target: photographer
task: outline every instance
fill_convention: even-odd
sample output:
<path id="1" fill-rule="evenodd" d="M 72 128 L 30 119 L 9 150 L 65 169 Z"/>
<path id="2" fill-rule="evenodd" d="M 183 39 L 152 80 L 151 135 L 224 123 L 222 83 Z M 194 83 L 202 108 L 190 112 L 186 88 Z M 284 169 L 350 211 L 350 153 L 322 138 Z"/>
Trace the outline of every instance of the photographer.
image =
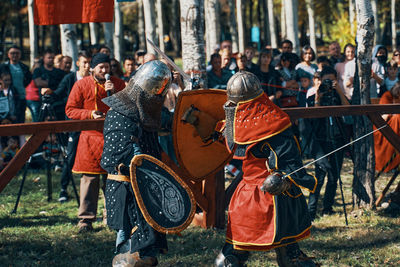
<path id="1" fill-rule="evenodd" d="M 43 65 L 36 69 L 33 74 L 33 79 L 36 87 L 38 87 L 41 95 L 41 99 L 43 103 L 47 103 L 51 104 L 55 112 L 56 120 L 64 120 L 65 118 L 64 104 L 61 100 L 57 100 L 52 94 L 57 88 L 66 73 L 63 71 L 54 67 L 54 60 L 55 54 L 50 50 L 46 50 L 43 57 Z M 44 118 L 39 118 L 40 120 L 44 120 Z"/>
<path id="2" fill-rule="evenodd" d="M 328 174 L 327 182 L 323 204 L 323 214 L 333 214 L 333 205 L 338 181 L 343 161 L 343 151 L 341 150 L 319 161 L 315 165 L 315 175 L 318 181 L 317 187 L 314 193 L 310 193 L 308 208 L 312 219 L 315 219 L 317 208 L 317 204 L 319 196 L 326 174 Z M 311 137 L 311 152 L 314 158 L 320 158 L 333 150 L 345 144 L 347 137 L 344 132 L 342 118 L 338 117 L 328 117 L 310 120 L 312 126 Z M 338 84 L 336 71 L 332 67 L 326 66 L 321 73 L 321 84 L 316 91 L 315 95 L 309 97 L 307 100 L 309 106 L 322 106 L 349 105 L 348 101 L 341 90 Z"/>

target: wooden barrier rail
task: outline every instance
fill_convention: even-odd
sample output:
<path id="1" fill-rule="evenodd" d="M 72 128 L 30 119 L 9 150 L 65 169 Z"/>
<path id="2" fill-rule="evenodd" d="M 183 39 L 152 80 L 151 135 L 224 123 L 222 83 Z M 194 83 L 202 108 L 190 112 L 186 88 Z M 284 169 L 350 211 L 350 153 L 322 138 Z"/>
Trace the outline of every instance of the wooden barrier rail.
<path id="1" fill-rule="evenodd" d="M 71 132 L 89 130 L 103 130 L 104 119 L 94 120 L 58 121 L 20 124 L 0 125 L 0 136 L 32 135 L 10 162 L 3 170 L 0 174 L 0 193 L 22 167 L 29 158 L 36 150 L 50 133 Z M 301 118 L 319 118 L 332 116 L 355 115 L 366 115 L 377 128 L 386 124 L 386 123 L 379 114 L 400 114 L 400 104 L 391 104 L 389 105 L 362 105 L 340 106 L 297 108 L 283 109 L 291 118 L 292 121 Z M 211 203 L 224 203 L 224 199 L 206 199 L 208 195 L 204 195 L 200 188 L 192 187 L 199 205 L 205 207 Z M 391 144 L 400 152 L 400 137 L 389 127 L 384 127 L 381 131 Z M 206 222 L 206 227 L 219 225 L 218 221 L 223 221 L 225 214 L 217 211 L 216 216 Z M 213 183 L 218 184 L 224 181 L 217 181 L 214 178 Z M 224 205 L 220 204 L 218 209 L 223 209 Z"/>

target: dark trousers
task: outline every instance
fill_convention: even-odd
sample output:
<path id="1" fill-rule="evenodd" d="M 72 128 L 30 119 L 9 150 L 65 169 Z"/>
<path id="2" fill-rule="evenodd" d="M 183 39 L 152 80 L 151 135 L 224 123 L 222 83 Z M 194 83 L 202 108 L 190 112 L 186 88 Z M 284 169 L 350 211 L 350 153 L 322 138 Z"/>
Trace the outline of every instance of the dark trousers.
<path id="1" fill-rule="evenodd" d="M 72 179 L 72 174 L 71 170 L 73 166 L 75 160 L 76 152 L 80 134 L 80 132 L 72 132 L 70 133 L 69 134 L 68 141 L 66 151 L 66 158 L 64 163 L 63 166 L 61 178 L 61 190 L 67 190 L 67 187 L 69 183 L 70 179 Z"/>
<path id="2" fill-rule="evenodd" d="M 336 193 L 338 178 L 339 180 L 344 155 L 343 150 L 341 150 L 316 163 L 315 171 L 315 175 L 318 181 L 316 189 L 314 193 L 310 193 L 308 205 L 309 213 L 314 218 L 317 210 L 317 204 L 322 186 L 324 185 L 325 176 L 328 176 L 327 181 L 323 203 L 323 211 L 331 211 L 333 206 Z M 322 153 L 317 153 L 317 159 L 324 154 L 326 154 L 338 147 L 339 147 L 344 143 L 338 141 L 338 144 L 333 144 L 330 142 L 325 142 L 321 143 Z"/>

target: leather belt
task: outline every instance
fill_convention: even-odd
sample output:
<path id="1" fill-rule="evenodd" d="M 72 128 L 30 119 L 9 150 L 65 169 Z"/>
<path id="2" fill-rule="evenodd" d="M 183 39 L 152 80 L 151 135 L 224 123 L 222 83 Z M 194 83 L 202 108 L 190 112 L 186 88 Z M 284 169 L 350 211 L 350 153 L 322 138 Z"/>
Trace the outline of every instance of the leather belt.
<path id="1" fill-rule="evenodd" d="M 108 174 L 107 177 L 107 179 L 123 182 L 130 182 L 130 177 L 123 175 L 116 174 L 118 175 L 112 174 Z"/>

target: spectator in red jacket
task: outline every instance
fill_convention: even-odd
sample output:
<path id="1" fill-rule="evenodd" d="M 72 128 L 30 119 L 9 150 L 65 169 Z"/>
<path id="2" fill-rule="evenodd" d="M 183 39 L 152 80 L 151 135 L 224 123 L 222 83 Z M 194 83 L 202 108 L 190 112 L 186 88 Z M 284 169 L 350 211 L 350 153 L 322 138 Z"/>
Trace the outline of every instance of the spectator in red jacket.
<path id="1" fill-rule="evenodd" d="M 84 78 L 76 82 L 73 87 L 69 96 L 65 110 L 67 116 L 71 119 L 83 120 L 104 118 L 109 107 L 102 102 L 102 99 L 115 92 L 122 90 L 125 86 L 124 81 L 116 77 L 112 77 L 106 81 L 105 75 L 110 73 L 110 59 L 108 55 L 102 53 L 98 53 L 91 59 L 91 69 L 92 75 Z M 96 218 L 98 200 L 100 184 L 100 174 L 104 174 L 108 173 L 101 168 L 100 163 L 103 147 L 103 135 L 102 131 L 82 131 L 80 136 L 75 160 L 72 172 L 82 174 L 80 185 L 80 205 L 78 213 L 79 220 L 79 232 L 85 232 L 93 230 L 92 223 Z M 102 188 L 104 189 L 104 182 Z"/>

